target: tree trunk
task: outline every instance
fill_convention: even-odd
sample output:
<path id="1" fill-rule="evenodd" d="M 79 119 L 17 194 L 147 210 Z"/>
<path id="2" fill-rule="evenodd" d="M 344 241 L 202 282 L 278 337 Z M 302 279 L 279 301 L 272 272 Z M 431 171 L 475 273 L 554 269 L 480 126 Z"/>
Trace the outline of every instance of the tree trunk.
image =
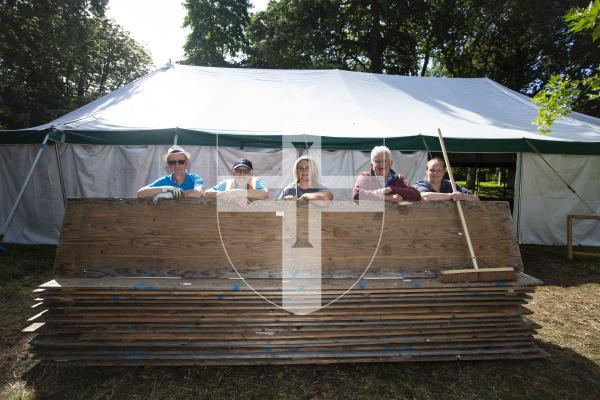
<path id="1" fill-rule="evenodd" d="M 471 191 L 474 191 L 476 182 L 477 172 L 477 168 L 469 167 L 467 171 L 466 187 Z"/>
<path id="2" fill-rule="evenodd" d="M 381 32 L 381 23 L 380 6 L 379 2 L 375 1 L 371 3 L 370 13 L 371 11 L 371 31 L 369 39 L 369 56 L 371 64 L 369 72 L 376 73 L 383 73 L 383 40 Z"/>
<path id="3" fill-rule="evenodd" d="M 430 53 L 431 49 L 430 50 L 432 36 L 431 33 L 430 33 L 426 41 L 422 68 L 420 74 L 420 76 L 425 76 L 427 70 L 430 57 Z"/>

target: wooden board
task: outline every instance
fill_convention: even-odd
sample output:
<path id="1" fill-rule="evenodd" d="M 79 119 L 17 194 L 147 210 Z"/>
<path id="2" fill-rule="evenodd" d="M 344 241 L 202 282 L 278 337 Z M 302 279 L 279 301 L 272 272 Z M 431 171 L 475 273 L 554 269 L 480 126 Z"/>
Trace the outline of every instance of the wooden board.
<path id="1" fill-rule="evenodd" d="M 527 359 L 547 356 L 531 339 L 540 327 L 524 318 L 530 312 L 525 306 L 540 281 L 521 272 L 516 281 L 441 283 L 435 277 L 440 270 L 468 267 L 468 252 L 455 206 L 449 202 L 388 205 L 380 212 L 366 212 L 353 203 L 333 203 L 321 212 L 321 236 L 310 243 L 321 249 L 321 276 L 311 276 L 304 283 L 319 282 L 321 291 L 302 290 L 288 285 L 295 277 L 282 274 L 282 243 L 294 236 L 284 232 L 282 218 L 273 211 L 279 207 L 290 213 L 283 202 L 254 202 L 248 210 L 218 211 L 214 202 L 189 199 L 177 202 L 165 202 L 156 207 L 147 200 L 127 199 L 69 199 L 55 262 L 55 278 L 33 291 L 36 299 L 26 332 L 34 335 L 30 343 L 36 358 L 74 365 L 224 365 L 311 364 L 508 359 Z M 503 202 L 465 203 L 464 209 L 480 266 L 522 268 L 521 256 L 513 236 L 509 207 Z M 280 307 L 285 297 L 301 290 L 305 299 L 319 302 L 324 308 L 306 315 L 294 314 Z M 308 243 L 308 207 L 301 207 L 296 211 L 298 243 Z"/>
<path id="2" fill-rule="evenodd" d="M 281 206 L 276 202 L 256 202 L 250 212 L 217 212 L 217 205 L 211 201 L 186 200 L 176 203 L 164 203 L 155 208 L 146 200 L 120 199 L 69 199 L 55 261 L 55 271 L 58 276 L 161 276 L 184 277 L 236 277 L 232 263 L 244 277 L 281 277 L 282 247 L 282 218 L 270 210 Z M 313 244 L 322 248 L 322 277 L 359 277 L 370 264 L 369 271 L 374 275 L 383 270 L 407 273 L 460 268 L 469 265 L 469 255 L 455 207 L 447 202 L 425 202 L 406 205 L 387 205 L 384 212 L 335 212 L 337 208 L 348 207 L 336 202 L 321 212 L 321 239 Z M 469 203 L 464 206 L 475 250 L 482 266 L 509 267 L 522 271 L 522 262 L 512 231 L 510 212 L 505 202 L 481 202 L 476 204 Z M 307 206 L 301 207 L 306 218 L 299 213 L 298 225 L 307 224 Z M 247 226 L 253 227 L 249 236 Z"/>

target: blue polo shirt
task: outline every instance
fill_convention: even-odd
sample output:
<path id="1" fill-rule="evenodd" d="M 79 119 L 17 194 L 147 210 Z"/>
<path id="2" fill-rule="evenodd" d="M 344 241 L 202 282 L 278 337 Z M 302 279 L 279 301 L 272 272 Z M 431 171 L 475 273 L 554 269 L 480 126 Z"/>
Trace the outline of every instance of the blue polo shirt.
<path id="1" fill-rule="evenodd" d="M 204 179 L 196 175 L 189 173 L 187 170 L 185 173 L 185 177 L 182 184 L 180 185 L 173 179 L 173 175 L 167 175 L 158 179 L 147 186 L 153 187 L 170 186 L 178 187 L 183 190 L 193 190 L 200 186 L 204 185 Z"/>
<path id="2" fill-rule="evenodd" d="M 429 181 L 425 180 L 421 180 L 414 184 L 414 187 L 420 192 L 437 192 L 431 185 Z M 451 182 L 445 179 L 442 179 L 439 193 L 452 193 L 452 189 Z M 457 191 L 468 194 L 472 194 L 469 190 L 457 184 L 456 185 Z"/>

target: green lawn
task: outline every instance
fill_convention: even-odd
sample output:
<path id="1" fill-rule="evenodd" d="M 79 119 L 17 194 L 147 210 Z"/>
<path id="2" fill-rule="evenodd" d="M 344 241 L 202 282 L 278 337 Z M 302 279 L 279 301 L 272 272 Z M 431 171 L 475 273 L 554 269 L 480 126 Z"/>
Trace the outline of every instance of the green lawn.
<path id="1" fill-rule="evenodd" d="M 498 186 L 495 181 L 489 181 L 487 182 L 480 182 L 479 187 L 475 194 L 477 194 L 481 200 L 494 201 L 508 201 L 512 207 L 514 194 L 512 189 L 507 189 L 503 186 Z M 466 183 L 465 181 L 457 181 L 456 183 L 464 187 Z"/>
<path id="2" fill-rule="evenodd" d="M 259 367 L 85 368 L 57 366 L 32 360 L 28 345 L 28 336 L 19 332 L 26 324 L 26 319 L 35 313 L 30 307 L 34 303 L 31 289 L 52 277 L 51 268 L 55 248 L 51 246 L 9 246 L 9 252 L 0 255 L 0 399 L 184 399 L 195 398 L 218 399 L 381 399 L 385 398 L 410 399 L 600 399 L 600 258 L 581 257 L 569 262 L 564 247 L 542 246 L 521 246 L 526 272 L 545 281 L 546 285 L 537 290 L 529 307 L 534 313 L 529 318 L 543 326 L 537 338 L 538 344 L 551 354 L 551 359 L 522 361 L 363 364 L 328 366 L 287 366 Z"/>

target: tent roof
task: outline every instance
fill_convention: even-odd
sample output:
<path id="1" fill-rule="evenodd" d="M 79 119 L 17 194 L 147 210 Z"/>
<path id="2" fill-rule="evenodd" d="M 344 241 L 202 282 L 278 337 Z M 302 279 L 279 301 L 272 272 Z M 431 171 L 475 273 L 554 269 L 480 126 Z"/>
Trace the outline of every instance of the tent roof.
<path id="1" fill-rule="evenodd" d="M 280 70 L 221 68 L 174 65 L 161 68 L 105 96 L 47 124 L 21 131 L 6 131 L 0 134 L 0 143 L 29 141 L 35 135 L 37 142 L 43 132 L 53 131 L 52 139 L 73 143 L 146 144 L 172 143 L 176 132 L 179 144 L 215 144 L 218 135 L 220 144 L 277 147 L 282 135 L 317 135 L 322 137 L 323 148 L 367 148 L 385 138 L 389 147 L 408 150 L 437 149 L 436 129 L 440 127 L 451 151 L 499 152 L 532 151 L 527 141 L 543 152 L 559 153 L 600 154 L 600 119 L 576 113 L 555 123 L 551 135 L 539 135 L 531 122 L 536 116 L 537 108 L 529 98 L 486 78 L 436 78 L 373 74 L 334 70 Z"/>

